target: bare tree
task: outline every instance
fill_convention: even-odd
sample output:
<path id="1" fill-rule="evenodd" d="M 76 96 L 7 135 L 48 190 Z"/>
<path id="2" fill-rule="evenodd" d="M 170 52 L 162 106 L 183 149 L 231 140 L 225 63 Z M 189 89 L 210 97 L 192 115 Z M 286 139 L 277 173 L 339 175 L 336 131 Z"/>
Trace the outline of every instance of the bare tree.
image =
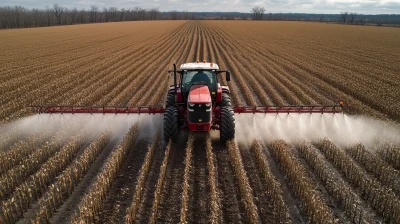
<path id="1" fill-rule="evenodd" d="M 347 22 L 349 13 L 347 12 L 341 12 L 341 18 L 340 16 L 341 20 L 342 23 L 346 23 Z"/>
<path id="2" fill-rule="evenodd" d="M 178 18 L 178 11 L 176 10 L 171 11 L 169 13 L 169 17 L 170 15 L 171 20 L 177 20 Z"/>
<path id="3" fill-rule="evenodd" d="M 148 11 L 149 13 L 150 20 L 155 20 L 159 18 L 159 9 L 157 8 L 153 8 Z"/>
<path id="4" fill-rule="evenodd" d="M 89 21 L 92 23 L 96 23 L 97 21 L 98 11 L 98 7 L 93 5 L 92 4 L 89 14 Z"/>
<path id="5" fill-rule="evenodd" d="M 57 24 L 60 25 L 61 25 L 62 17 L 62 16 L 64 12 L 64 8 L 57 4 L 54 4 L 53 7 L 54 14 L 56 18 Z"/>
<path id="6" fill-rule="evenodd" d="M 78 23 L 77 19 L 78 15 L 78 10 L 75 8 L 71 10 L 70 13 L 69 18 L 70 16 L 70 24 L 76 24 Z"/>
<path id="7" fill-rule="evenodd" d="M 352 25 L 355 21 L 356 22 L 357 13 L 355 12 L 353 12 L 349 14 L 349 20 L 351 21 L 349 21 Z"/>
<path id="8" fill-rule="evenodd" d="M 257 6 L 253 8 L 252 9 L 252 19 L 255 20 L 261 20 L 263 19 L 263 15 L 265 11 L 265 8 L 263 7 Z"/>
<path id="9" fill-rule="evenodd" d="M 119 9 L 119 16 L 118 21 L 123 21 L 123 19 L 125 14 L 125 10 L 123 7 L 120 11 Z"/>

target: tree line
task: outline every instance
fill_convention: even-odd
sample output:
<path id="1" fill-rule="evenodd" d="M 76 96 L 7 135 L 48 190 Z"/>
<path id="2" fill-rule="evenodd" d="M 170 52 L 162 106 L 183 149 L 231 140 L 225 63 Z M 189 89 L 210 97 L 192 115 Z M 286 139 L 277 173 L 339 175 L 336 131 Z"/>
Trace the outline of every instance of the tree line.
<path id="1" fill-rule="evenodd" d="M 11 28 L 21 28 L 38 27 L 60 25 L 68 25 L 90 23 L 92 23 L 126 21 L 151 20 L 167 19 L 176 20 L 183 20 L 194 19 L 193 14 L 185 11 L 171 11 L 169 14 L 161 13 L 158 8 L 145 9 L 138 7 L 127 9 L 124 8 L 120 9 L 113 7 L 105 8 L 101 9 L 96 6 L 92 6 L 87 10 L 83 9 L 79 10 L 75 8 L 71 9 L 56 4 L 51 7 L 47 7 L 44 9 L 28 9 L 20 6 L 10 7 L 0 7 L 0 28 L 4 29 Z"/>
<path id="2" fill-rule="evenodd" d="M 0 7 L 0 29 L 38 27 L 60 25 L 66 25 L 107 22 L 129 21 L 148 20 L 198 20 L 202 19 L 221 20 L 262 20 L 285 21 L 303 21 L 326 22 L 363 25 L 366 24 L 375 24 L 379 26 L 385 24 L 393 25 L 400 24 L 400 14 L 368 15 L 358 14 L 354 12 L 342 12 L 339 14 L 318 14 L 296 13 L 265 13 L 265 8 L 259 6 L 253 7 L 249 13 L 229 12 L 197 12 L 179 11 L 175 10 L 167 12 L 162 12 L 157 8 L 144 9 L 139 7 L 119 9 L 115 7 L 101 8 L 92 5 L 89 9 L 69 9 L 55 4 L 51 7 L 47 7 L 44 9 L 29 9 L 19 6 L 9 7 L 11 6 Z"/>

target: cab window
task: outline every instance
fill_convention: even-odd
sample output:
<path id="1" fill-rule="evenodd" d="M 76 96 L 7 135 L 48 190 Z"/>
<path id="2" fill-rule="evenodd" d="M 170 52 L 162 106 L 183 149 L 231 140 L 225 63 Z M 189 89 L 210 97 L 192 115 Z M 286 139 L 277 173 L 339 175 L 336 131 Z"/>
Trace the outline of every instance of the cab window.
<path id="1" fill-rule="evenodd" d="M 212 87 L 215 85 L 216 81 L 216 76 L 214 71 L 195 70 L 197 71 L 185 71 L 184 70 L 182 83 L 184 92 L 189 92 L 192 85 L 195 84 L 207 84 L 210 89 L 214 89 Z"/>

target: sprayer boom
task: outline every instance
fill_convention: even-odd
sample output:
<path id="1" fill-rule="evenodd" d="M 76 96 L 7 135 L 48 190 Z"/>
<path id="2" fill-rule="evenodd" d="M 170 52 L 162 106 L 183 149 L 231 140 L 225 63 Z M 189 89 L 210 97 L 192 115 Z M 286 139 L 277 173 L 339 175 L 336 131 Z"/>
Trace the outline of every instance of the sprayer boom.
<path id="1" fill-rule="evenodd" d="M 247 106 L 241 107 L 235 107 L 233 108 L 235 113 L 289 113 L 338 113 L 342 112 L 342 104 L 338 105 L 328 106 L 261 106 L 251 107 Z"/>
<path id="2" fill-rule="evenodd" d="M 88 107 L 82 106 L 31 106 L 31 107 L 36 109 L 37 113 L 73 113 L 71 114 L 78 113 L 91 113 L 89 114 L 97 113 L 101 113 L 105 114 L 107 113 L 122 114 L 120 113 L 127 114 L 131 114 L 129 113 L 138 114 L 145 114 L 143 113 L 149 114 L 153 114 L 164 113 L 165 109 L 162 107 L 150 107 L 146 106 L 140 107 L 142 106 L 136 107 L 96 107 L 92 106 Z"/>
<path id="3" fill-rule="evenodd" d="M 150 114 L 157 114 L 165 112 L 165 108 L 161 107 L 146 106 L 134 107 L 96 107 L 92 106 L 88 107 L 82 106 L 30 106 L 35 108 L 38 113 L 89 113 L 91 114 L 96 113 L 100 113 L 107 114 L 105 113 L 124 114 L 139 114 L 143 113 Z M 332 106 L 257 106 L 253 107 L 249 106 L 241 106 L 233 107 L 234 112 L 239 114 L 244 113 L 338 113 L 342 112 L 342 105 L 336 105 Z"/>

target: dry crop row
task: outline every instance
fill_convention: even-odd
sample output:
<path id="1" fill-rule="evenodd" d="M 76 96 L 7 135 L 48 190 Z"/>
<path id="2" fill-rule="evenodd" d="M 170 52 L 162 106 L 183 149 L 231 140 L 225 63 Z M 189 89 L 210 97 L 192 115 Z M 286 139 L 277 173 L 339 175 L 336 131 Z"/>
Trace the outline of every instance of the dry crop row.
<path id="1" fill-rule="evenodd" d="M 125 135 L 122 141 L 118 147 L 111 154 L 106 161 L 102 170 L 97 176 L 95 181 L 92 185 L 89 191 L 85 195 L 79 205 L 79 209 L 78 210 L 73 217 L 72 222 L 75 223 L 83 223 L 92 222 L 95 220 L 95 216 L 99 213 L 100 209 L 108 191 L 113 180 L 117 174 L 126 158 L 127 154 L 134 144 L 137 137 L 138 131 L 138 125 L 135 125 L 130 128 L 129 132 Z"/>
<path id="2" fill-rule="evenodd" d="M 154 199 L 152 207 L 150 222 L 152 224 L 156 223 L 158 211 L 158 208 L 161 200 L 162 194 L 162 190 L 164 186 L 164 182 L 166 174 L 167 168 L 168 163 L 171 151 L 171 148 L 172 142 L 170 141 L 167 146 L 165 150 L 164 158 L 162 164 L 160 168 L 160 175 L 157 181 L 156 189 L 154 193 Z"/>
<path id="3" fill-rule="evenodd" d="M 140 170 L 139 175 L 137 179 L 137 184 L 136 184 L 134 196 L 130 206 L 127 210 L 126 212 L 127 214 L 125 223 L 129 223 L 130 224 L 134 223 L 139 208 L 142 196 L 143 193 L 146 180 L 148 177 L 150 168 L 155 154 L 158 147 L 160 136 L 160 135 L 159 131 L 153 139 L 153 142 L 151 146 L 148 147 L 148 151 L 147 151 L 145 159 Z"/>
<path id="4" fill-rule="evenodd" d="M 369 224 L 371 222 L 371 218 L 367 211 L 362 205 L 361 199 L 359 197 L 345 182 L 338 173 L 333 170 L 327 164 L 318 154 L 312 146 L 308 144 L 302 144 L 297 148 L 301 155 L 313 169 L 313 173 L 320 179 L 321 179 L 329 193 L 331 195 L 338 201 L 338 203 L 346 213 L 349 218 L 354 223 L 361 223 L 366 220 Z"/>
<path id="5" fill-rule="evenodd" d="M 383 159 L 388 163 L 394 167 L 395 169 L 400 170 L 400 148 L 393 145 L 389 146 L 383 147 L 384 149 L 378 151 L 378 153 L 381 157 Z"/>
<path id="6" fill-rule="evenodd" d="M 369 172 L 373 173 L 376 178 L 384 185 L 390 188 L 398 195 L 400 195 L 400 177 L 399 172 L 392 167 L 386 163 L 376 155 L 368 150 L 362 145 L 358 143 L 358 145 L 346 149 L 347 152 Z"/>
<path id="7" fill-rule="evenodd" d="M 216 176 L 217 173 L 214 161 L 214 155 L 211 141 L 211 137 L 209 133 L 206 138 L 206 145 L 207 161 L 208 173 L 210 192 L 211 215 L 210 220 L 211 223 L 220 223 L 222 222 L 221 217 L 221 208 L 220 199 L 218 193 L 217 181 Z"/>
<path id="8" fill-rule="evenodd" d="M 1 119 L 7 119 L 17 118 L 22 115 L 29 113 L 24 107 L 31 104 L 56 104 L 77 103 L 85 98 L 85 102 L 90 105 L 101 98 L 108 91 L 102 88 L 105 82 L 98 82 L 102 78 L 107 81 L 107 76 L 114 72 L 124 78 L 118 79 L 120 81 L 124 80 L 128 77 L 134 77 L 130 73 L 136 70 L 132 69 L 147 62 L 142 60 L 140 65 L 137 59 L 142 57 L 139 55 L 149 55 L 148 62 L 153 52 L 163 46 L 170 46 L 167 41 L 169 33 L 163 33 L 167 29 L 163 27 L 160 31 L 152 31 L 149 33 L 156 33 L 156 38 L 149 38 L 145 36 L 137 35 L 141 38 L 130 38 L 133 34 L 128 35 L 114 40 L 99 44 L 102 50 L 99 51 L 96 43 L 88 52 L 76 50 L 82 53 L 82 60 L 78 60 L 78 64 L 72 61 L 68 61 L 60 65 L 54 64 L 50 64 L 45 70 L 26 74 L 30 81 L 14 80 L 19 87 L 16 89 L 7 82 L 5 85 L 9 86 L 10 90 L 5 92 L 9 96 L 16 96 L 11 100 L 7 100 L 0 109 Z M 87 97 L 84 90 L 89 90 L 89 82 L 97 92 L 97 96 Z M 183 23 L 179 22 L 169 27 L 177 27 L 184 31 Z M 114 90 L 119 81 L 115 81 L 113 85 L 109 85 L 109 91 Z M 132 67 L 128 70 L 122 68 L 123 63 L 127 69 L 127 65 Z M 61 52 L 59 57 L 66 57 Z M 27 86 L 21 89 L 21 84 Z M 137 63 L 132 66 L 132 61 Z M 15 91 L 10 93 L 11 89 Z"/>
<path id="9" fill-rule="evenodd" d="M 70 195 L 75 187 L 97 157 L 106 146 L 110 139 L 110 132 L 102 134 L 90 144 L 78 158 L 69 165 L 67 169 L 59 176 L 57 178 L 56 182 L 50 186 L 46 193 L 39 201 L 40 208 L 37 210 L 31 219 L 35 223 L 48 223 L 58 207 L 62 204 L 67 195 Z"/>
<path id="10" fill-rule="evenodd" d="M 62 130 L 54 136 L 51 140 L 47 142 L 39 148 L 35 150 L 32 154 L 22 160 L 18 165 L 11 169 L 1 176 L 0 183 L 0 198 L 3 199 L 12 192 L 12 190 L 24 181 L 26 177 L 37 171 L 44 162 L 55 154 L 63 144 L 62 141 L 65 137 L 66 133 Z"/>
<path id="11" fill-rule="evenodd" d="M 395 223 L 400 221 L 400 200 L 397 198 L 392 189 L 385 188 L 376 180 L 372 177 L 368 176 L 365 171 L 355 164 L 342 150 L 338 148 L 332 143 L 329 141 L 325 140 L 318 143 L 318 148 L 326 157 L 337 169 L 341 171 L 342 175 L 348 179 L 348 181 L 360 190 L 366 201 L 384 217 L 386 221 Z"/>
<path id="12" fill-rule="evenodd" d="M 301 30 L 297 30 L 299 36 L 294 35 L 292 29 L 284 30 L 290 24 L 282 23 L 274 28 L 268 23 L 201 21 L 185 22 L 177 22 L 168 27 L 160 22 L 149 23 L 136 31 L 128 29 L 130 23 L 115 24 L 123 31 L 107 25 L 112 31 L 101 28 L 102 35 L 96 43 L 91 34 L 80 30 L 58 40 L 52 40 L 38 46 L 19 48 L 5 60 L 10 63 L 0 69 L 1 95 L 0 120 L 16 118 L 29 113 L 24 107 L 30 103 L 96 105 L 155 105 L 164 102 L 166 90 L 171 82 L 166 73 L 175 59 L 179 63 L 205 59 L 214 61 L 223 69 L 231 69 L 232 81 L 228 84 L 221 75 L 221 83 L 230 87 L 233 102 L 237 105 L 329 104 L 344 100 L 352 110 L 382 118 L 387 107 L 392 120 L 396 118 L 392 112 L 398 105 L 393 88 L 398 82 L 394 74 L 397 70 L 396 60 L 389 57 L 382 57 L 381 65 L 368 58 L 362 49 L 356 49 L 345 61 L 348 44 L 325 44 Z M 207 188 L 207 193 L 200 198 L 209 200 L 203 205 L 201 213 L 209 212 L 204 207 L 210 205 L 208 221 L 213 223 L 241 221 L 257 222 L 262 220 L 261 212 L 270 209 L 275 222 L 289 223 L 298 220 L 293 210 L 302 209 L 300 216 L 313 222 L 336 222 L 334 215 L 323 198 L 333 198 L 353 223 L 381 220 L 370 213 L 369 204 L 388 222 L 398 223 L 398 199 L 391 190 L 396 191 L 396 175 L 400 160 L 398 148 L 392 147 L 379 152 L 382 160 L 360 147 L 347 149 L 348 154 L 333 153 L 320 144 L 321 155 L 310 146 L 298 146 L 298 152 L 311 168 L 307 167 L 292 154 L 293 150 L 284 142 L 276 142 L 270 149 L 274 157 L 264 154 L 261 142 L 255 141 L 249 151 L 244 153 L 233 141 L 224 146 L 215 145 L 209 134 L 206 139 L 205 158 L 197 158 L 192 134 L 187 143 L 168 144 L 161 164 L 156 147 L 158 140 L 151 146 L 144 158 L 137 159 L 138 175 L 130 173 L 137 183 L 132 196 L 121 202 L 115 202 L 115 206 L 121 206 L 121 210 L 128 222 L 134 222 L 148 218 L 152 222 L 189 222 L 196 218 L 196 196 L 193 192 L 198 186 Z M 37 183 L 37 196 L 30 199 L 24 196 L 14 201 L 20 207 L 7 217 L 8 222 L 14 223 L 30 205 L 39 199 L 39 208 L 34 208 L 32 220 L 38 222 L 49 222 L 63 202 L 74 190 L 106 143 L 106 137 L 102 135 L 74 161 L 72 150 L 58 166 L 53 166 L 45 181 Z M 7 204 L 11 200 L 16 188 L 36 175 L 47 164 L 63 151 L 54 136 L 45 145 L 38 139 L 31 141 L 20 136 L 15 139 L 10 132 L 10 138 L 2 136 L 1 146 L 10 154 L 1 154 L 2 158 L 12 157 L 4 166 L 4 174 L 11 172 L 17 181 L 1 179 L 7 189 L 1 194 Z M 139 147 L 134 144 L 139 132 L 136 125 L 124 138 L 122 143 L 111 153 L 83 195 L 73 218 L 73 222 L 99 222 L 97 216 L 103 217 L 109 215 L 100 212 L 110 198 L 110 189 L 118 187 L 114 182 L 123 182 L 119 175 L 128 154 Z M 194 179 L 196 175 L 205 171 L 208 181 Z M 375 58 L 382 53 L 380 49 L 371 49 L 370 56 Z M 317 185 L 307 172 L 311 172 L 319 179 L 323 186 Z M 251 155 L 257 165 L 249 167 L 247 157 Z M 143 212 L 147 202 L 152 203 L 151 212 Z M 271 164 L 280 164 L 282 173 L 273 169 Z M 290 199 L 292 193 L 301 201 L 297 204 Z M 385 102 L 376 102 L 379 94 L 384 95 Z M 33 44 L 40 42 L 40 34 L 36 34 Z M 363 59 L 359 61 L 365 68 L 357 66 L 357 56 Z M 36 158 L 40 159 L 38 165 L 28 161 Z M 265 183 L 252 185 L 260 177 Z M 325 55 L 320 49 L 331 49 L 330 53 Z M 358 93 L 353 92 L 367 87 L 371 89 Z M 355 158 L 362 167 L 349 158 L 347 154 Z M 366 172 L 364 168 L 377 177 L 377 181 Z M 153 174 L 160 163 L 160 174 Z M 30 42 L 25 40 L 18 43 L 29 46 Z M 186 144 L 190 150 L 178 150 Z M 347 165 L 337 162 L 337 158 L 343 159 Z M 148 29 L 145 26 L 158 27 L 160 30 Z M 202 165 L 207 168 L 202 172 L 197 169 Z M 280 175 L 287 175 L 288 179 L 276 178 Z M 259 202 L 271 198 L 270 204 Z M 394 58 L 399 53 L 388 51 Z M 354 183 L 363 180 L 363 187 Z M 289 40 L 285 32 L 293 33 Z M 297 23 L 301 28 L 309 24 Z M 23 168 L 20 164 L 27 164 L 30 168 Z M 12 51 L 10 47 L 4 46 L 7 52 Z M 369 45 L 363 42 L 363 46 L 370 49 Z M 147 188 L 154 183 L 155 189 Z M 337 146 L 328 146 L 338 150 Z M 339 173 L 346 173 L 342 178 Z"/>
<path id="13" fill-rule="evenodd" d="M 274 214 L 275 218 L 274 222 L 285 223 L 290 223 L 291 221 L 289 217 L 288 209 L 283 199 L 283 193 L 279 182 L 275 178 L 271 171 L 266 158 L 262 149 L 261 144 L 258 140 L 254 140 L 251 148 L 254 153 L 255 158 L 258 166 L 262 174 L 263 179 L 267 186 L 267 192 L 272 199 Z"/>
<path id="14" fill-rule="evenodd" d="M 21 163 L 22 160 L 26 157 L 33 153 L 35 149 L 44 143 L 49 137 L 49 133 L 43 132 L 39 133 L 37 133 L 31 136 L 30 136 L 28 140 L 21 140 L 11 146 L 9 150 L 6 152 L 0 153 L 0 175 L 4 174 L 6 172 L 10 169 Z"/>
<path id="15" fill-rule="evenodd" d="M 279 27 L 273 27 L 271 23 L 258 24 L 258 28 L 253 24 L 233 23 L 209 22 L 208 25 L 213 29 L 219 31 L 219 36 L 224 37 L 228 39 L 226 46 L 228 51 L 231 51 L 231 55 L 236 55 L 246 62 L 243 69 L 239 70 L 240 74 L 248 70 L 256 69 L 253 73 L 260 77 L 270 74 L 268 81 L 274 81 L 272 89 L 267 88 L 266 94 L 272 94 L 277 91 L 281 94 L 287 94 L 293 91 L 293 96 L 287 95 L 284 97 L 291 103 L 298 103 L 294 99 L 290 100 L 290 97 L 299 96 L 303 103 L 322 103 L 337 102 L 341 100 L 346 102 L 349 106 L 347 110 L 359 113 L 364 113 L 383 118 L 382 114 L 387 113 L 392 119 L 397 119 L 397 115 L 391 111 L 397 111 L 389 108 L 398 108 L 399 104 L 393 100 L 397 98 L 393 92 L 393 84 L 387 84 L 383 81 L 379 82 L 386 87 L 371 81 L 367 74 L 359 68 L 353 68 L 351 75 L 347 75 L 350 69 L 345 72 L 333 72 L 341 66 L 354 67 L 352 63 L 346 62 L 341 58 L 324 55 L 323 59 L 314 56 L 314 53 L 310 54 L 310 49 L 304 50 L 300 50 L 290 47 L 302 41 L 307 41 L 302 38 L 294 39 L 293 43 L 289 42 L 286 46 L 278 43 L 287 40 L 288 36 L 277 35 L 282 33 Z M 354 89 L 373 90 L 380 93 L 383 92 L 387 93 L 388 98 L 384 100 L 375 97 L 373 93 L 362 91 L 357 91 Z M 387 71 L 384 75 L 392 76 L 395 65 L 385 64 Z M 381 51 L 379 49 L 367 58 L 365 54 L 360 54 L 358 57 L 368 60 L 371 57 L 381 57 L 374 54 Z M 287 27 L 293 28 L 296 32 L 305 33 L 289 24 L 282 24 L 282 28 Z M 276 32 L 266 32 L 267 29 L 259 29 L 264 26 L 268 27 Z M 269 37 L 270 44 L 263 44 L 266 36 Z M 313 52 L 322 53 L 319 49 L 315 48 L 311 45 Z M 326 27 L 315 26 L 315 29 L 325 29 Z M 334 49 L 340 48 L 342 45 L 334 45 Z M 329 74 L 326 70 L 327 67 L 334 74 Z M 349 85 L 356 87 L 352 89 L 343 85 Z M 360 43 L 366 43 L 371 39 L 366 39 Z M 375 73 L 384 71 L 383 68 L 380 70 L 375 70 Z M 306 24 L 299 24 L 298 26 L 309 26 Z M 366 67 L 375 68 L 370 65 Z M 321 42 L 326 41 L 322 38 Z M 346 81 L 342 80 L 344 76 Z M 378 102 L 380 106 L 375 105 Z M 367 87 L 372 84 L 371 88 Z M 337 37 L 333 35 L 333 39 Z M 246 48 L 246 52 L 242 51 Z"/>
<path id="16" fill-rule="evenodd" d="M 241 193 L 244 198 L 244 204 L 247 214 L 248 221 L 251 223 L 255 223 L 259 222 L 259 218 L 257 210 L 257 208 L 254 203 L 253 198 L 253 193 L 249 183 L 248 178 L 244 169 L 242 159 L 237 147 L 236 146 L 235 142 L 231 141 L 227 141 L 227 149 L 229 153 L 229 157 L 233 166 L 235 173 L 235 175 L 239 183 L 239 188 Z"/>
<path id="17" fill-rule="evenodd" d="M 291 147 L 286 143 L 280 140 L 273 143 L 270 148 L 284 173 L 287 175 L 293 187 L 294 192 L 300 200 L 309 218 L 312 223 L 335 223 L 337 222 L 334 216 L 324 200 L 321 197 L 320 193 L 315 190 L 316 188 L 304 168 L 294 156 L 289 147 Z"/>
<path id="18" fill-rule="evenodd" d="M 31 204 L 41 196 L 48 185 L 53 182 L 56 177 L 72 160 L 80 149 L 84 142 L 84 138 L 81 134 L 75 137 L 50 159 L 40 167 L 40 168 L 37 172 L 18 187 L 7 200 L 3 202 L 1 207 L 4 219 L 6 223 L 15 223 L 31 205 Z"/>
<path id="19" fill-rule="evenodd" d="M 187 223 L 188 221 L 187 215 L 188 207 L 189 195 L 189 191 L 190 183 L 189 185 L 190 178 L 190 174 L 192 166 L 192 155 L 193 149 L 194 135 L 195 134 L 191 133 L 188 138 L 186 149 L 185 164 L 183 180 L 182 189 L 182 197 L 180 215 L 180 223 Z"/>

